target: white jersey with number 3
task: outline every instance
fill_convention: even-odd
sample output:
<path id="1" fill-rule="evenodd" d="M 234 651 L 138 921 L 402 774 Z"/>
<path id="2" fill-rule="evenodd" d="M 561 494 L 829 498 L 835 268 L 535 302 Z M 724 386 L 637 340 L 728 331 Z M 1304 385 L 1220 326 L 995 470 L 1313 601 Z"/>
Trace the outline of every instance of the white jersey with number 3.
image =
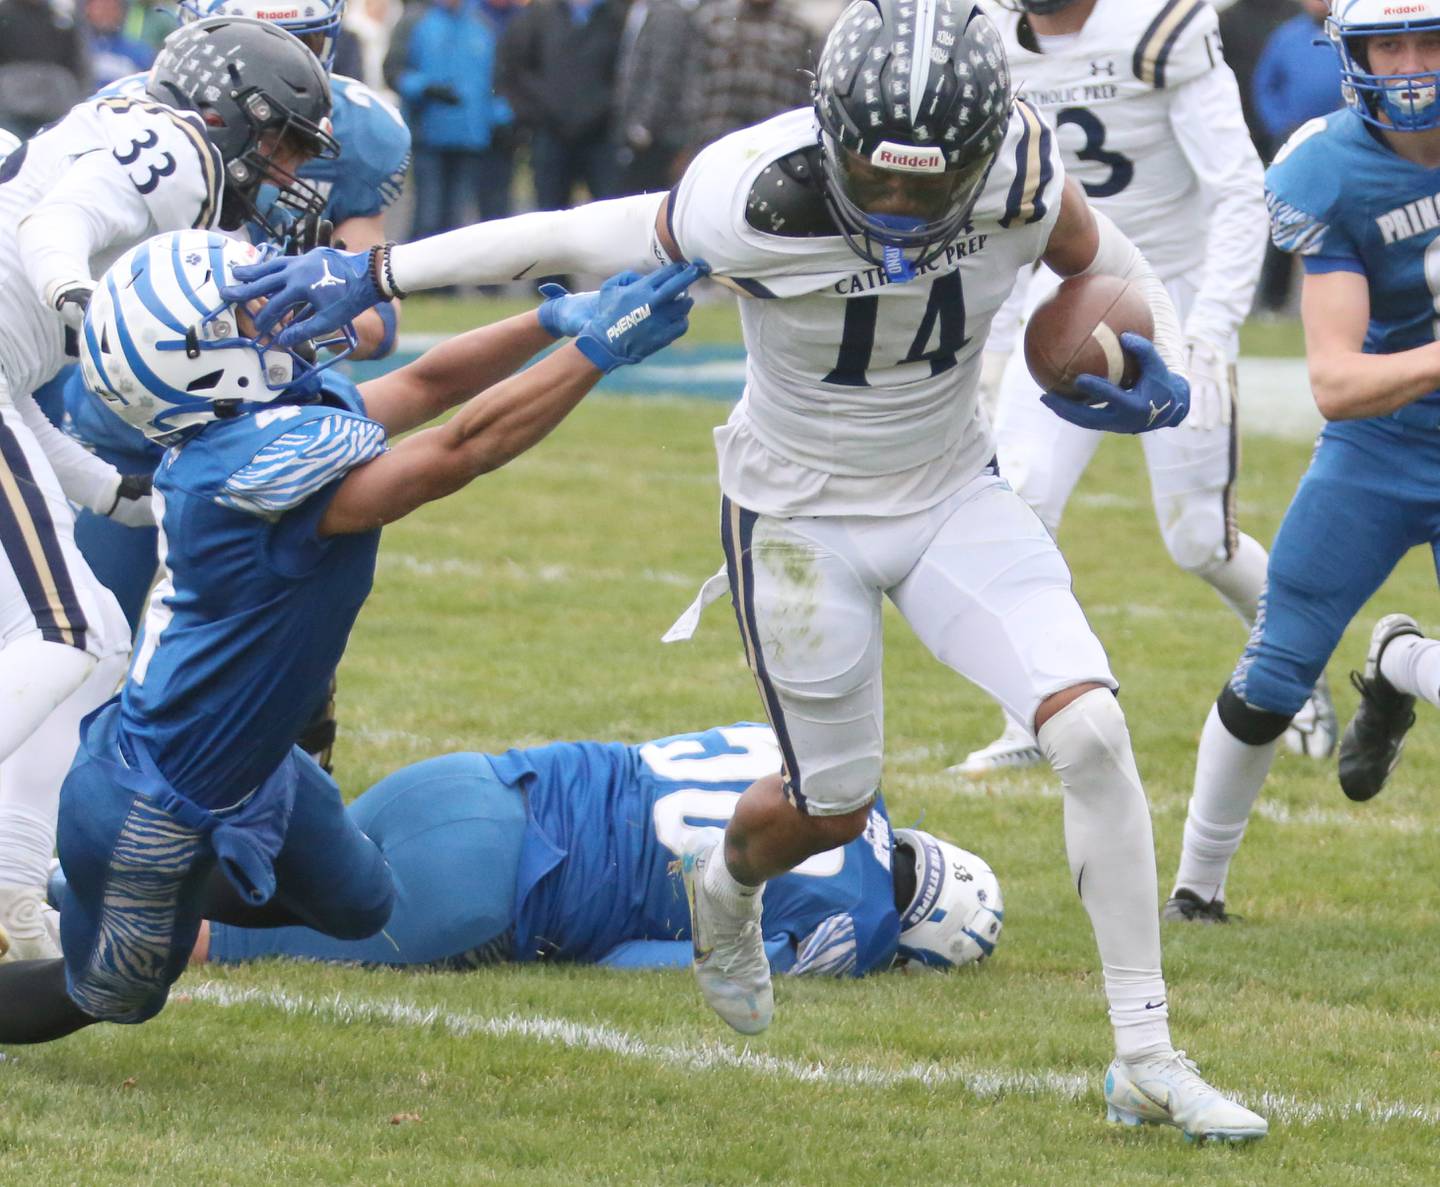
<path id="1" fill-rule="evenodd" d="M 1017 92 L 1053 122 L 1067 172 L 1081 183 L 1090 203 L 1107 214 L 1138 247 L 1161 280 L 1187 279 L 1196 296 L 1196 312 L 1181 311 L 1187 333 L 1225 346 L 1247 314 L 1265 245 L 1262 168 L 1244 123 L 1236 80 L 1222 57 L 1217 15 L 1208 0 L 1098 0 L 1079 32 L 1063 37 L 1037 37 L 1026 15 L 993 0 L 981 2 L 1001 32 Z"/>
<path id="2" fill-rule="evenodd" d="M 1064 175 L 1050 127 L 1030 106 L 1016 102 L 1004 142 L 968 225 L 943 255 L 907 283 L 888 283 L 884 270 L 856 255 L 827 215 L 815 181 L 817 127 L 811 109 L 793 111 L 719 140 L 699 154 L 672 197 L 671 230 L 685 258 L 703 258 L 738 291 L 748 360 L 746 395 L 718 434 L 721 485 L 730 499 L 751 510 L 779 516 L 904 514 L 936 505 L 978 474 L 994 453 L 987 424 L 978 411 L 976 394 L 980 356 L 992 316 L 1007 297 L 1018 273 L 1043 254 L 1058 214 Z M 786 162 L 808 161 L 809 172 L 799 179 L 787 174 Z M 787 183 L 804 193 L 792 205 Z"/>
<path id="3" fill-rule="evenodd" d="M 63 119 L 10 153 L 0 165 L 0 371 L 12 392 L 28 393 L 50 378 L 66 361 L 64 327 L 59 315 L 42 302 L 41 294 L 51 277 L 30 274 L 16 235 L 25 219 L 45 207 L 64 208 L 82 223 L 94 252 L 87 261 L 92 279 L 134 243 L 162 231 L 214 225 L 219 215 L 223 174 L 220 156 L 207 139 L 200 117 L 145 100 L 110 98 L 80 103 Z"/>

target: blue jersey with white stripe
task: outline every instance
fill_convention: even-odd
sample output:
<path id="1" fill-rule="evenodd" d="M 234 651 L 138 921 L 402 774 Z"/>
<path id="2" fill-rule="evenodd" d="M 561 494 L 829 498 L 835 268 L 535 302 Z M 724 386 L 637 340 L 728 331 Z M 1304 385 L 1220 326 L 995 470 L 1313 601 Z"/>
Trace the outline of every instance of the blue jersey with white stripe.
<path id="1" fill-rule="evenodd" d="M 1364 350 L 1374 354 L 1394 353 L 1434 342 L 1440 334 L 1440 169 L 1428 169 L 1401 158 L 1349 108 L 1303 125 L 1291 138 L 1265 176 L 1275 245 L 1302 257 L 1308 272 L 1351 270 L 1367 277 L 1371 309 Z M 1421 403 L 1440 408 L 1440 394 L 1431 393 Z"/>
<path id="2" fill-rule="evenodd" d="M 516 898 L 515 959 L 600 960 L 621 945 L 634 940 L 690 940 L 688 906 L 675 862 L 698 829 L 724 829 L 742 792 L 755 780 L 777 772 L 781 760 L 772 730 L 762 725 L 741 724 L 634 745 L 566 742 L 489 756 L 497 778 L 526 790 L 530 819 L 520 865 Z M 859 976 L 891 965 L 900 935 L 891 874 L 893 839 L 883 805 L 877 801 L 863 836 L 848 845 L 815 856 L 765 886 L 762 925 L 768 953 L 775 971 Z"/>
<path id="3" fill-rule="evenodd" d="M 380 531 L 320 538 L 317 524 L 346 473 L 385 451 L 384 427 L 365 417 L 358 388 L 331 370 L 324 375 L 325 401 L 306 405 L 278 404 L 234 419 L 217 421 L 166 454 L 154 477 L 162 574 L 152 596 L 121 700 L 121 735 L 142 745 L 174 788 L 205 807 L 234 803 L 269 776 L 288 754 L 297 733 L 320 705 L 361 605 L 370 591 Z"/>

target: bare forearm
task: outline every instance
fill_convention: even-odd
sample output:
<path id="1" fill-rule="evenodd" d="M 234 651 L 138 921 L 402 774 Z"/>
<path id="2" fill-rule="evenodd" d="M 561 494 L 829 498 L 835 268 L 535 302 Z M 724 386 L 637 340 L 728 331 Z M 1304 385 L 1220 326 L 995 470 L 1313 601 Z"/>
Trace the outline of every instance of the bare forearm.
<path id="1" fill-rule="evenodd" d="M 595 385 L 601 374 L 573 344 L 567 344 L 526 372 L 503 381 L 466 403 L 441 430 L 447 448 L 462 458 L 461 469 L 469 473 L 463 481 L 500 467 L 532 447 L 550 433 Z"/>
<path id="2" fill-rule="evenodd" d="M 511 375 L 555 340 L 540 327 L 533 311 L 456 336 L 432 348 L 413 363 L 362 387 L 369 415 L 383 423 L 392 435 L 403 433 L 435 418 Z"/>
<path id="3" fill-rule="evenodd" d="M 1385 415 L 1407 405 L 1440 388 L 1440 343 L 1431 343 L 1411 350 L 1384 355 L 1367 354 L 1359 351 L 1330 351 L 1309 356 L 1309 369 L 1312 389 L 1317 406 L 1327 420 L 1335 421 Z"/>

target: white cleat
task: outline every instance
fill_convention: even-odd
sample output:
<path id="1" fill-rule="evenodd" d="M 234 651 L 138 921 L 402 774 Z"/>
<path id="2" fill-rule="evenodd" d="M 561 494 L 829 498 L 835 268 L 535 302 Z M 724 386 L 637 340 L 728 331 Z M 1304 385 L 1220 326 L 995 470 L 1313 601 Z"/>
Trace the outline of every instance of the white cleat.
<path id="1" fill-rule="evenodd" d="M 1339 735 L 1336 712 L 1326 676 L 1322 673 L 1310 696 L 1291 722 L 1283 735 L 1285 745 L 1292 753 L 1316 759 L 1326 759 L 1334 753 Z"/>
<path id="2" fill-rule="evenodd" d="M 1107 1120 L 1124 1125 L 1165 1124 L 1180 1128 L 1188 1141 L 1216 1140 L 1236 1143 L 1261 1139 L 1269 1132 L 1267 1120 L 1226 1097 L 1200 1077 L 1196 1064 L 1179 1051 L 1172 1050 L 1130 1061 L 1114 1060 L 1106 1071 L 1105 1086 Z"/>
<path id="3" fill-rule="evenodd" d="M 1000 738 L 982 748 L 972 752 L 960 763 L 949 768 L 949 773 L 961 774 L 971 778 L 978 778 L 1001 771 L 1027 768 L 1045 764 L 1047 760 L 1034 739 L 1017 724 L 1007 719 L 1006 727 Z"/>
<path id="4" fill-rule="evenodd" d="M 44 890 L 33 887 L 0 886 L 0 930 L 9 942 L 0 954 L 0 962 L 9 962 L 58 958 L 62 955 L 59 942 L 59 914 L 46 903 Z"/>
<path id="5" fill-rule="evenodd" d="M 704 873 L 709 860 L 724 860 L 718 842 L 681 856 L 681 869 L 690 909 L 694 954 L 693 966 L 704 1001 L 730 1026 L 743 1034 L 754 1035 L 766 1030 L 775 1010 L 770 968 L 761 933 L 761 896 L 757 893 L 752 900 L 753 911 L 739 917 L 727 911 L 704 891 Z"/>

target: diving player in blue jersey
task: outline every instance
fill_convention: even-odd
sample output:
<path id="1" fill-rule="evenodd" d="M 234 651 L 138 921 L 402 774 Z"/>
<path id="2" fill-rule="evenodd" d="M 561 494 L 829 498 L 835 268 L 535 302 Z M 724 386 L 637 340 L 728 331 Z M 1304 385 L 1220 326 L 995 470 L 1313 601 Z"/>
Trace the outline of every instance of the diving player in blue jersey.
<path id="1" fill-rule="evenodd" d="M 48 1041 L 98 1021 L 143 1022 L 161 1009 L 195 942 L 206 882 L 224 882 L 248 922 L 305 923 L 328 934 L 361 939 L 384 926 L 395 892 L 381 853 L 346 815 L 335 782 L 292 743 L 321 700 L 372 583 L 381 527 L 505 463 L 545 437 L 606 372 L 649 356 L 684 332 L 690 303 L 685 291 L 704 265 L 675 265 L 644 278 L 622 273 L 594 293 L 553 295 L 537 310 L 457 337 L 363 388 L 255 335 L 248 313 L 219 296 L 237 264 L 262 258 L 261 250 L 210 231 L 158 235 L 119 257 L 94 291 L 81 331 L 86 380 L 117 414 L 168 448 L 153 482 L 164 566 L 124 688 L 82 723 L 80 750 L 60 796 L 59 855 L 68 884 L 61 906 L 61 960 L 22 961 L 0 968 L 0 1043 Z M 576 339 L 517 375 L 516 370 L 562 335 Z M 388 443 L 459 405 L 445 423 Z"/>
<path id="2" fill-rule="evenodd" d="M 402 191 L 410 155 L 410 133 L 398 110 L 359 81 L 331 73 L 331 131 L 340 148 L 337 156 L 306 162 L 297 174 L 324 194 L 323 218 L 332 225 L 335 240 L 361 252 L 384 241 L 383 214 Z M 77 516 L 76 541 L 100 582 L 114 594 L 134 630 L 156 574 L 156 533 L 152 527 L 129 528 L 84 510 Z M 163 452 L 91 398 L 77 367 L 71 367 L 52 387 L 45 411 L 58 423 L 63 412 L 65 430 L 124 473 L 152 471 Z M 301 39 L 331 71 L 345 0 L 281 0 L 185 0 L 180 11 L 186 23 L 209 16 L 256 17 L 279 26 Z M 383 358 L 394 349 L 398 327 L 398 304 L 392 301 L 362 315 L 353 323 L 359 340 L 352 358 Z M 99 95 L 133 97 L 144 93 L 148 75 L 139 72 L 111 83 Z"/>
<path id="3" fill-rule="evenodd" d="M 1312 390 L 1327 423 L 1270 552 L 1267 586 L 1248 646 L 1203 727 L 1179 870 L 1164 914 L 1171 919 L 1224 923 L 1226 875 L 1286 724 L 1303 702 L 1350 621 L 1412 547 L 1427 545 L 1440 561 L 1440 267 L 1440 99 L 1440 0 L 1337 0 L 1326 28 L 1339 53 L 1347 106 L 1296 131 L 1266 176 L 1275 244 L 1300 256 L 1305 268 L 1302 309 Z M 1364 677 L 1356 677 L 1372 728 L 1349 732 L 1340 759 L 1341 779 L 1353 799 L 1377 792 L 1411 717 L 1410 704 L 1396 706 L 1380 676 L 1388 646 L 1415 634 L 1413 621 L 1378 623 Z"/>
<path id="4" fill-rule="evenodd" d="M 383 932 L 366 940 L 343 940 L 303 927 L 256 929 L 216 923 L 203 933 L 196 955 L 223 964 L 274 956 L 393 965 L 442 964 L 459 967 L 499 960 L 559 960 L 627 967 L 688 966 L 692 954 L 690 918 L 677 860 L 710 830 L 723 829 L 745 787 L 780 768 L 780 749 L 769 726 L 742 723 L 640 744 L 562 743 L 493 755 L 459 752 L 397 770 L 346 809 L 353 823 L 379 847 L 395 881 L 395 907 Z M 910 961 L 947 969 L 991 954 L 1004 920 L 1000 888 L 986 862 L 923 831 L 891 828 L 883 803 L 877 800 L 864 834 L 844 846 L 812 857 L 764 888 L 763 933 L 773 971 L 855 977 Z"/>

